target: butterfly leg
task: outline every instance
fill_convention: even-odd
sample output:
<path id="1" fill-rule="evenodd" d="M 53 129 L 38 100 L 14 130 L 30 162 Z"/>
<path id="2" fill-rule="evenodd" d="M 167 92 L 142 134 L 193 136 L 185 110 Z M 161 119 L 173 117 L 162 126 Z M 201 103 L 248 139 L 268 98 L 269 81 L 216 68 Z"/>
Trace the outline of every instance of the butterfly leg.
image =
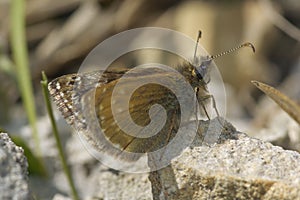
<path id="1" fill-rule="evenodd" d="M 209 99 L 213 100 L 212 101 L 212 106 L 215 111 L 218 118 L 220 117 L 220 115 L 216 105 L 216 102 L 214 96 L 210 94 L 203 96 L 199 99 L 199 104 L 200 102 L 201 106 L 205 113 L 208 119 L 210 120 L 210 118 L 206 109 L 205 104 L 204 102 L 208 100 Z"/>
<path id="2" fill-rule="evenodd" d="M 210 120 L 210 116 L 208 114 L 207 110 L 205 106 L 205 103 L 204 102 L 208 99 L 212 97 L 209 97 L 213 95 L 208 95 L 202 96 L 199 94 L 200 92 L 199 88 L 196 88 L 196 97 L 197 99 L 198 98 L 198 101 L 200 104 L 202 108 L 205 113 L 206 117 L 207 115 L 208 120 Z M 197 118 L 195 119 L 198 119 L 198 114 L 198 110 L 196 110 L 196 115 Z M 197 109 L 198 106 L 196 105 L 196 109 Z M 197 104 L 197 100 L 196 100 L 196 104 Z M 200 98 L 197 97 L 201 97 L 202 98 Z"/>
<path id="3" fill-rule="evenodd" d="M 196 122 L 198 122 L 199 121 L 198 116 L 198 109 L 197 100 L 197 96 L 195 96 L 195 101 L 194 99 L 195 103 L 195 112 Z"/>
<path id="4" fill-rule="evenodd" d="M 209 115 L 208 114 L 208 113 L 204 104 L 203 101 L 200 101 L 201 106 L 204 111 L 206 116 L 207 116 L 208 120 L 211 120 Z"/>
<path id="5" fill-rule="evenodd" d="M 215 99 L 213 95 L 210 94 L 204 97 L 205 99 L 205 100 L 210 98 L 212 101 L 212 106 L 215 111 L 217 115 L 217 119 L 221 126 L 223 126 L 224 122 L 221 121 L 220 116 L 220 115 L 217 108 Z"/>
<path id="6" fill-rule="evenodd" d="M 214 111 L 215 109 L 215 111 L 217 115 L 217 117 L 220 117 L 218 110 L 216 106 L 216 102 L 214 96 L 213 95 L 209 95 L 209 96 L 212 100 L 212 102 L 213 106 L 212 104 Z"/>

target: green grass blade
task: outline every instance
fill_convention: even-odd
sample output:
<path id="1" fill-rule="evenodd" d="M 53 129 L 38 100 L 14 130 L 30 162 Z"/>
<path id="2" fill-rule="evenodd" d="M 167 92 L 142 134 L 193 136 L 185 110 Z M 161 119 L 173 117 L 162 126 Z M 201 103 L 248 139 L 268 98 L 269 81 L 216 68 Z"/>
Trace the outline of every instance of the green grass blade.
<path id="1" fill-rule="evenodd" d="M 51 104 L 49 99 L 49 93 L 47 87 L 48 83 L 47 78 L 44 72 L 42 72 L 42 79 L 41 83 L 45 100 L 47 109 L 49 116 L 53 129 L 54 136 L 56 141 L 56 145 L 58 150 L 60 159 L 62 164 L 63 169 L 66 176 L 71 189 L 72 195 L 74 200 L 79 200 L 78 194 L 76 189 L 75 186 L 71 173 L 67 164 L 67 162 L 63 149 L 61 141 L 59 136 L 58 131 L 54 117 Z"/>
<path id="2" fill-rule="evenodd" d="M 14 62 L 16 66 L 15 72 L 17 76 L 18 84 L 21 95 L 25 110 L 27 114 L 29 123 L 31 127 L 37 155 L 41 158 L 41 150 L 39 138 L 37 130 L 36 121 L 36 112 L 32 86 L 30 73 L 29 70 L 28 54 L 25 36 L 25 4 L 24 0 L 12 0 L 11 3 L 10 15 L 11 23 L 11 28 L 10 33 L 12 53 Z"/>

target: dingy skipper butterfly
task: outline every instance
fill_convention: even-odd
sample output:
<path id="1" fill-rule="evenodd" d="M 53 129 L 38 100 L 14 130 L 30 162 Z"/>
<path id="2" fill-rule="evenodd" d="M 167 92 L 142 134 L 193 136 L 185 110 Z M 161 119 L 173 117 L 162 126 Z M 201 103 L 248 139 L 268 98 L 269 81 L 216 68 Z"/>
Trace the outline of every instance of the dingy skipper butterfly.
<path id="1" fill-rule="evenodd" d="M 142 154 L 157 151 L 172 141 L 176 134 L 181 122 L 181 105 L 178 101 L 178 97 L 172 91 L 179 87 L 184 95 L 185 90 L 182 85 L 178 84 L 180 78 L 178 74 L 183 77 L 193 90 L 197 102 L 199 103 L 201 110 L 196 108 L 196 121 L 199 112 L 204 113 L 209 120 L 210 117 L 206 109 L 207 102 L 211 100 L 213 109 L 218 117 L 219 115 L 214 96 L 209 93 L 207 86 L 210 80 L 209 72 L 212 61 L 217 58 L 243 47 L 250 47 L 255 52 L 254 46 L 248 42 L 217 55 L 213 56 L 196 56 L 199 38 L 202 36 L 199 30 L 194 57 L 192 63 L 186 62 L 173 68 L 174 70 L 165 71 L 158 68 L 152 68 L 134 71 L 127 75 L 130 69 L 119 69 L 91 72 L 79 74 L 73 74 L 62 76 L 50 82 L 48 86 L 50 93 L 55 103 L 64 117 L 71 126 L 80 132 L 83 136 L 97 151 L 104 152 L 110 155 L 118 157 L 122 153 L 127 153 L 118 158 L 125 161 L 133 161 L 139 159 L 138 153 Z M 128 119 L 122 115 L 128 111 L 132 121 L 140 127 L 144 127 L 152 123 L 151 116 L 160 116 L 163 109 L 166 116 L 163 126 L 158 128 L 155 135 L 147 135 L 147 131 L 143 129 L 137 129 L 127 126 Z M 128 100 L 129 104 L 124 106 L 118 101 L 127 95 L 125 90 L 148 78 L 163 81 L 169 81 L 168 84 L 173 85 L 175 89 L 168 88 L 156 83 L 149 83 L 142 86 L 137 89 L 130 95 Z M 123 91 L 117 94 L 113 93 L 117 85 Z M 104 133 L 95 139 L 98 131 L 98 125 Z M 112 108 L 113 104 L 121 107 L 115 112 Z M 109 145 L 118 150 L 119 151 L 112 150 Z M 115 100 L 111 100 L 114 95 L 116 96 Z M 161 107 L 154 108 L 157 104 Z M 119 123 L 117 123 L 116 117 L 117 115 Z M 118 126 L 122 123 L 122 129 Z M 164 154 L 164 149 L 160 154 Z M 190 98 L 188 95 L 184 98 Z M 156 117 L 159 121 L 160 117 Z M 137 132 L 132 134 L 129 132 Z M 127 81 L 120 81 L 123 79 Z"/>

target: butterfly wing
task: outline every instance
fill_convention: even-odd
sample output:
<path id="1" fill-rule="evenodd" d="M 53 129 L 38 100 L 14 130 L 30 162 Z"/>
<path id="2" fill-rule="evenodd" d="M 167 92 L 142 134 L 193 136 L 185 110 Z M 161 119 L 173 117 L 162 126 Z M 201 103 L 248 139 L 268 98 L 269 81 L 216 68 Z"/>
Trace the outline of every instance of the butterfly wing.
<path id="1" fill-rule="evenodd" d="M 172 139 L 172 133 L 176 133 L 177 128 L 179 123 L 177 121 L 180 116 L 180 107 L 175 95 L 167 88 L 158 84 L 146 84 L 140 87 L 133 92 L 126 108 L 122 103 L 124 100 L 122 94 L 127 95 L 126 89 L 134 88 L 135 84 L 141 79 L 167 78 L 168 74 L 157 74 L 153 71 L 152 74 L 142 75 L 143 76 L 138 75 L 135 77 L 127 77 L 125 81 L 122 82 L 119 88 L 125 90 L 112 97 L 113 90 L 118 81 L 114 81 L 104 87 L 97 88 L 96 93 L 96 97 L 97 97 L 95 105 L 97 117 L 102 129 L 103 129 L 105 134 L 109 141 L 115 145 L 120 147 L 122 151 L 125 151 L 137 153 L 144 153 L 157 150 L 167 143 L 168 141 Z M 136 133 L 136 138 L 133 134 L 135 127 L 130 123 L 135 123 L 136 125 L 144 127 L 148 126 L 151 122 L 149 114 L 151 107 L 156 104 L 159 104 L 166 112 L 166 121 L 164 122 L 158 121 L 154 122 L 153 127 L 162 127 L 160 130 L 155 130 L 158 134 L 144 138 L 139 137 L 140 132 Z M 132 134 L 125 133 L 125 131 L 120 128 L 118 124 L 120 124 L 128 130 Z M 161 110 L 157 110 L 152 115 L 157 117 Z M 126 115 L 126 109 L 129 109 L 130 116 Z M 112 106 L 114 106 L 116 111 L 113 115 Z M 120 116 L 117 121 L 114 114 Z M 158 123 L 164 123 L 163 126 Z M 153 135 L 150 132 L 149 135 Z"/>
<path id="2" fill-rule="evenodd" d="M 54 80 L 49 83 L 49 90 L 56 104 L 69 124 L 79 131 L 82 136 L 99 151 L 117 156 L 125 152 L 121 159 L 126 160 L 135 160 L 139 158 L 138 153 L 143 153 L 155 151 L 166 145 L 173 138 L 176 133 L 180 123 L 180 106 L 175 94 L 168 88 L 158 84 L 152 83 L 146 84 L 136 89 L 131 95 L 127 107 L 122 102 L 127 93 L 127 89 L 134 88 L 137 82 L 149 79 L 153 80 L 160 79 L 169 79 L 176 85 L 176 74 L 152 69 L 141 72 L 130 73 L 126 78 L 122 77 L 126 71 L 118 72 L 110 71 L 104 72 L 94 72 L 83 74 L 75 74 L 63 76 Z M 139 132 L 134 135 L 126 133 L 119 125 L 128 125 L 127 129 L 132 132 L 136 131 L 131 128 L 129 121 L 134 122 L 137 126 L 145 127 L 151 123 L 151 119 L 149 115 L 151 108 L 154 104 L 158 104 L 165 110 L 166 120 L 162 126 L 157 123 L 157 127 L 162 127 L 155 135 L 148 137 L 139 137 Z M 120 92 L 113 96 L 116 85 L 124 91 Z M 152 115 L 156 116 L 162 111 L 156 109 Z M 126 108 L 130 114 L 130 120 L 126 114 Z M 114 113 L 112 107 L 116 108 Z M 116 120 L 116 115 L 120 117 Z"/>
<path id="3" fill-rule="evenodd" d="M 116 72 L 111 72 L 103 73 L 103 71 L 99 71 L 91 72 L 80 74 L 71 74 L 62 76 L 55 79 L 48 84 L 48 89 L 52 97 L 54 102 L 58 107 L 63 116 L 66 120 L 71 126 L 75 126 L 78 128 L 80 127 L 85 128 L 84 120 L 80 114 L 81 110 L 81 106 L 77 106 L 81 101 L 83 96 L 91 90 L 95 89 L 99 85 L 103 85 L 109 82 L 117 79 L 121 77 L 127 70 Z"/>

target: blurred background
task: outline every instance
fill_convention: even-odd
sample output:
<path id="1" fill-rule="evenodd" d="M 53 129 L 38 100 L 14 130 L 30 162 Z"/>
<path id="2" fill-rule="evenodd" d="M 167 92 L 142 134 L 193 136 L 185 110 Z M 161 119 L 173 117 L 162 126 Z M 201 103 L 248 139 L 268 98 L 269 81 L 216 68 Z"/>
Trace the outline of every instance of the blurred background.
<path id="1" fill-rule="evenodd" d="M 61 75 L 76 72 L 86 55 L 98 44 L 112 35 L 132 28 L 152 26 L 173 29 L 196 39 L 198 30 L 202 31 L 201 45 L 212 55 L 219 53 L 247 41 L 253 43 L 257 52 L 253 55 L 250 50 L 241 50 L 235 53 L 221 57 L 215 61 L 222 75 L 225 84 L 227 97 L 227 113 L 226 117 L 238 130 L 289 149 L 300 150 L 300 134 L 299 125 L 295 122 L 274 103 L 266 97 L 251 84 L 250 80 L 259 80 L 277 88 L 297 102 L 300 98 L 300 29 L 300 7 L 299 0 L 252 0 L 212 1 L 168 0 L 162 1 L 154 0 L 150 1 L 142 0 L 46 0 L 27 0 L 26 5 L 26 40 L 29 53 L 29 63 L 38 121 L 38 129 L 41 139 L 43 156 L 51 160 L 55 160 L 56 151 L 50 138 L 51 130 L 47 116 L 40 86 L 41 71 L 45 71 L 50 80 Z M 16 67 L 11 54 L 10 33 L 10 0 L 0 0 L 0 128 L 11 134 L 22 135 L 30 147 L 34 148 L 30 139 L 31 131 L 22 103 L 16 77 Z M 75 165 L 79 165 L 85 172 L 79 179 L 89 181 L 92 166 L 96 165 L 94 161 L 80 150 L 75 150 L 74 143 L 67 144 L 70 130 L 63 121 L 59 123 L 69 157 L 69 162 L 74 165 L 73 170 L 77 169 Z M 30 179 L 34 193 L 43 199 L 52 199 L 55 193 L 68 194 L 68 187 L 64 185 L 66 181 L 58 175 L 51 179 L 43 180 L 41 185 L 39 177 L 32 175 Z M 101 190 L 88 190 L 80 188 L 85 184 L 77 183 L 80 193 L 83 197 L 97 195 Z M 56 160 L 50 167 L 53 174 L 61 169 Z M 77 158 L 71 155 L 74 150 Z"/>

